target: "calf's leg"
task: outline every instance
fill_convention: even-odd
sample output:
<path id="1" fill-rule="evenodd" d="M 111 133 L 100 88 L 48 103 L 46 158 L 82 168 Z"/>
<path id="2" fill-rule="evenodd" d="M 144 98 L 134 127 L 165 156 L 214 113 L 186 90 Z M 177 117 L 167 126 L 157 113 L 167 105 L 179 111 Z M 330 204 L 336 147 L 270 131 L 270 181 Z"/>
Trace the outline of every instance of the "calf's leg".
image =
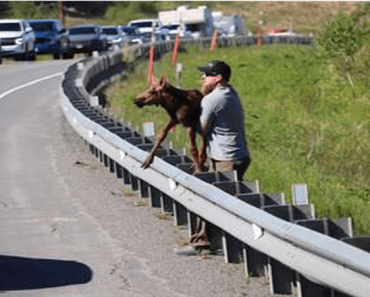
<path id="1" fill-rule="evenodd" d="M 141 167 L 145 169 L 148 168 L 153 161 L 154 159 L 154 157 L 160 147 L 160 146 L 165 139 L 169 130 L 173 128 L 177 123 L 171 120 L 172 121 L 169 121 L 164 129 L 157 137 L 156 143 L 155 144 L 152 150 L 149 155 L 146 159 Z"/>

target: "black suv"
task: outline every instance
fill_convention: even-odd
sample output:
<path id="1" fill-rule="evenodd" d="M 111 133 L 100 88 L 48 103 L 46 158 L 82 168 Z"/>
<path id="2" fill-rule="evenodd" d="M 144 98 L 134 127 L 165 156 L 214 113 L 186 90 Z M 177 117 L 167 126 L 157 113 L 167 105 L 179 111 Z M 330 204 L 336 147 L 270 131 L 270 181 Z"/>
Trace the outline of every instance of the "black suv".
<path id="1" fill-rule="evenodd" d="M 107 39 L 102 36 L 102 26 L 94 24 L 89 25 L 79 25 L 71 27 L 62 36 L 60 40 L 61 54 L 63 58 L 73 58 L 75 53 L 87 53 L 91 56 L 94 51 L 102 52 L 107 50 Z"/>

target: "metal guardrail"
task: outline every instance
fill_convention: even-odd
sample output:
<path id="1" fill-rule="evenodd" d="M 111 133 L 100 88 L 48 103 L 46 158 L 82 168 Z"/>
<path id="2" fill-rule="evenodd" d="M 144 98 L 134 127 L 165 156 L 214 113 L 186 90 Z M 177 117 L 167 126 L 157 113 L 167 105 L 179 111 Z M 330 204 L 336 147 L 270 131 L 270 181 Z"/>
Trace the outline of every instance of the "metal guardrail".
<path id="1" fill-rule="evenodd" d="M 194 221 L 197 216 L 209 222 L 212 227 L 211 244 L 222 249 L 226 262 L 244 262 L 246 276 L 259 276 L 268 274 L 272 293 L 292 294 L 295 288 L 300 296 L 368 296 L 370 291 L 370 254 L 362 249 L 368 249 L 370 239 L 366 237 L 352 237 L 348 221 L 333 221 L 329 219 L 316 219 L 311 205 L 286 205 L 282 196 L 278 194 L 260 193 L 258 182 L 238 182 L 233 179 L 233 173 L 202 173 L 195 176 L 189 173 L 189 158 L 165 146 L 149 168 L 144 170 L 141 166 L 153 144 L 151 140 L 112 118 L 101 109 L 90 104 L 90 92 L 96 92 L 98 82 L 108 83 L 112 76 L 119 75 L 122 70 L 122 53 L 110 53 L 100 57 L 86 59 L 69 67 L 65 73 L 60 91 L 60 102 L 66 117 L 74 129 L 88 144 L 91 152 L 97 157 L 126 184 L 139 191 L 142 197 L 148 197 L 152 207 L 159 207 L 165 212 L 173 212 L 175 225 L 188 224 L 189 236 L 194 229 Z"/>
<path id="2" fill-rule="evenodd" d="M 242 36 L 230 37 L 217 37 L 217 47 L 228 47 L 251 46 L 258 44 L 263 45 L 289 44 L 304 45 L 314 45 L 314 37 L 305 35 L 287 36 L 252 35 L 240 35 Z M 128 51 L 129 55 L 138 58 L 148 57 L 149 53 L 150 42 L 145 44 L 131 45 Z M 180 39 L 179 44 L 180 46 L 192 45 L 204 47 L 209 47 L 212 41 L 212 37 L 203 37 L 205 38 L 191 39 Z M 156 53 L 162 54 L 174 48 L 176 40 L 170 40 L 168 41 L 160 41 L 156 42 Z"/>

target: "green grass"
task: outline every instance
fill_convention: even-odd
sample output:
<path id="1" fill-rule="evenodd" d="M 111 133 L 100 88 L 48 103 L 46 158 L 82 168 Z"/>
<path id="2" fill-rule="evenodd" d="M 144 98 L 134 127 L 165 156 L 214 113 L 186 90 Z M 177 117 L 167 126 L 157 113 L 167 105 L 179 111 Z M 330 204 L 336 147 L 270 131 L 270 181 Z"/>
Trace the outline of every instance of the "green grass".
<path id="1" fill-rule="evenodd" d="M 370 234 L 370 192 L 369 188 L 370 164 L 370 144 L 368 115 L 370 111 L 370 82 L 368 74 L 370 67 L 367 51 L 360 52 L 354 67 L 352 78 L 354 89 L 342 75 L 337 61 L 325 59 L 312 47 L 282 46 L 265 46 L 259 49 L 253 48 L 221 48 L 212 53 L 207 49 L 188 47 L 188 53 L 179 53 L 177 60 L 185 65 L 181 81 L 182 88 L 200 88 L 202 78 L 196 68 L 212 59 L 223 59 L 229 63 L 233 71 L 231 83 L 240 94 L 246 117 L 247 138 L 252 157 L 252 163 L 245 176 L 244 180 L 258 180 L 262 191 L 268 193 L 283 192 L 288 201 L 291 201 L 291 185 L 297 183 L 307 183 L 309 191 L 309 199 L 315 206 L 317 217 L 349 217 L 353 219 L 357 234 Z M 106 90 L 111 110 L 121 116 L 126 123 L 141 127 L 143 122 L 150 121 L 155 123 L 157 132 L 165 123 L 168 117 L 161 108 L 155 107 L 136 108 L 133 103 L 134 97 L 145 90 L 148 86 L 146 79 L 148 71 L 148 62 L 138 65 L 132 73 L 128 73 L 127 77 Z M 165 74 L 168 81 L 175 84 L 175 70 L 168 55 L 155 63 L 154 74 L 158 77 Z M 188 141 L 183 129 L 179 127 L 168 138 L 167 142 L 172 141 L 178 149 L 188 148 Z"/>

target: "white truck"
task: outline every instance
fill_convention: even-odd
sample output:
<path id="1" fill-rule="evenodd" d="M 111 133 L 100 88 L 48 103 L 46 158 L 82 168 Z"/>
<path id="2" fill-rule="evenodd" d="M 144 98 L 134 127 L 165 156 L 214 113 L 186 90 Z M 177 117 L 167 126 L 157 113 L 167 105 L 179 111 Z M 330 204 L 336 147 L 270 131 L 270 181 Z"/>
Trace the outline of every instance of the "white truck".
<path id="1" fill-rule="evenodd" d="M 245 33 L 244 27 L 245 25 L 244 19 L 240 16 L 234 15 L 225 15 L 221 12 L 217 11 L 218 12 L 212 12 L 213 22 L 214 22 L 214 26 L 222 37 L 233 37 L 239 35 L 244 35 Z"/>
<path id="2" fill-rule="evenodd" d="M 159 20 L 165 25 L 169 25 L 173 23 L 185 24 L 188 31 L 190 31 L 193 38 L 206 37 L 211 37 L 214 31 L 212 14 L 210 10 L 205 6 L 200 6 L 197 8 L 190 8 L 186 5 L 182 6 L 178 6 L 176 10 L 164 11 L 159 11 L 158 16 Z"/>
<path id="3" fill-rule="evenodd" d="M 153 34 L 153 29 L 154 27 L 154 32 L 156 39 L 166 40 L 168 36 L 168 31 L 163 25 L 160 20 L 156 19 L 136 19 L 138 20 L 133 20 L 128 23 L 129 28 L 130 27 L 136 27 L 138 28 L 141 35 L 145 37 L 146 41 L 146 42 L 150 42 Z"/>
<path id="4" fill-rule="evenodd" d="M 2 19 L 0 22 L 0 37 L 2 44 L 2 53 L 1 53 L 3 57 L 12 57 L 16 59 L 35 60 L 35 34 L 32 28 L 29 23 L 25 20 L 21 19 Z"/>

